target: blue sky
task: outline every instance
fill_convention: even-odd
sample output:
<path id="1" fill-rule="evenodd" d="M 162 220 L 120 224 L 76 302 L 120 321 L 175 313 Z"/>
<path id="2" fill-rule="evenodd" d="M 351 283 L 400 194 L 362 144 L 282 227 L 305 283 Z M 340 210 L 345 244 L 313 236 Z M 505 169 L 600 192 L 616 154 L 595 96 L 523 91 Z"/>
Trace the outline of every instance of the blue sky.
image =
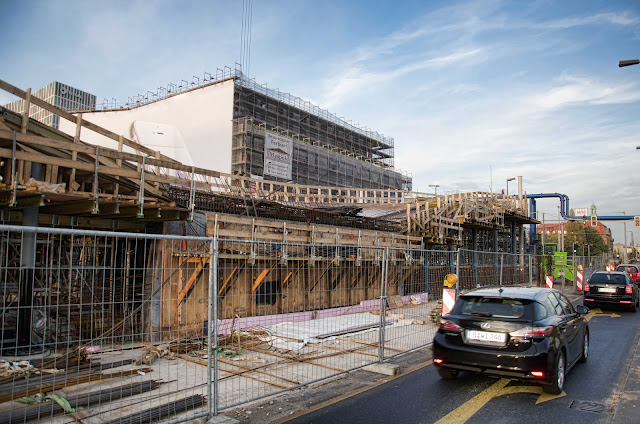
<path id="1" fill-rule="evenodd" d="M 640 215 L 640 150 L 634 150 L 640 143 L 640 66 L 617 68 L 618 60 L 640 58 L 640 1 L 518 1 L 276 1 L 254 0 L 249 76 L 261 83 L 309 100 L 330 112 L 395 139 L 396 168 L 412 174 L 416 191 L 430 191 L 429 184 L 439 184 L 439 193 L 502 190 L 507 178 L 522 175 L 527 193 L 558 192 L 569 195 L 572 207 L 588 207 L 595 202 L 600 215 L 615 215 L 620 211 Z M 40 88 L 55 79 L 105 98 L 123 103 L 131 96 L 197 76 L 240 61 L 243 1 L 105 1 L 1 1 L 0 29 L 3 56 L 0 78 L 22 88 Z M 538 201 L 539 209 L 551 215 L 558 212 L 556 201 Z M 610 223 L 616 241 L 623 241 L 622 223 Z M 1 92 L 0 105 L 14 99 Z M 636 241 L 640 241 L 640 231 L 634 229 Z"/>

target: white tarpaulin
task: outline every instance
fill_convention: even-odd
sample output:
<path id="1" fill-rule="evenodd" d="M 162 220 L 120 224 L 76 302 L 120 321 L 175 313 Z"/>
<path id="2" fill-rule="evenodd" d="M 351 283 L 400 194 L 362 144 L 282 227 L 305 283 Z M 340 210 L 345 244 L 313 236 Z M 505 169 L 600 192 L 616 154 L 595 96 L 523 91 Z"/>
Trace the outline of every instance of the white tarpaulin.
<path id="1" fill-rule="evenodd" d="M 345 334 L 356 334 L 378 330 L 380 323 L 380 316 L 368 313 L 361 313 L 351 314 L 294 323 L 288 322 L 273 325 L 265 328 L 272 336 L 263 340 L 271 342 L 274 347 L 290 350 L 299 350 L 307 344 L 320 343 L 325 341 L 332 340 Z M 386 320 L 387 327 L 391 327 L 410 324 L 410 322 L 398 322 L 397 320 L 387 317 Z"/>
<path id="2" fill-rule="evenodd" d="M 289 138 L 276 134 L 267 131 L 266 134 L 264 148 L 264 175 L 269 175 L 288 180 L 291 180 L 292 174 L 293 140 Z"/>

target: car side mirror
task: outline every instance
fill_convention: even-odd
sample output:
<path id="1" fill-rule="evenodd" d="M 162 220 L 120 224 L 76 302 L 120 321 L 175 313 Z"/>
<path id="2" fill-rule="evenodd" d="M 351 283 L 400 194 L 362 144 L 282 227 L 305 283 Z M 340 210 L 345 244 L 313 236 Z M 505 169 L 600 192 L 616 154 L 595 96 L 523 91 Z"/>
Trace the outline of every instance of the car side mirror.
<path id="1" fill-rule="evenodd" d="M 578 305 L 576 306 L 576 310 L 579 314 L 584 315 L 585 315 L 589 312 L 589 308 L 583 305 Z"/>

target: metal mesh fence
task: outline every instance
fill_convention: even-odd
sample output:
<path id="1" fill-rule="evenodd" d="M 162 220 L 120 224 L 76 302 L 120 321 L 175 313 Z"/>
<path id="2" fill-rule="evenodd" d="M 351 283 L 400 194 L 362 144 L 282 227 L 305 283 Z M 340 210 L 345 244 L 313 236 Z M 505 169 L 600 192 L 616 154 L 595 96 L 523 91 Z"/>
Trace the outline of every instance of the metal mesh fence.
<path id="1" fill-rule="evenodd" d="M 227 239 L 0 226 L 0 283 L 2 298 L 2 332 L 0 336 L 0 422 L 100 420 L 106 422 L 149 422 L 165 419 L 185 420 L 211 415 L 227 408 L 354 370 L 430 344 L 436 330 L 433 311 L 439 311 L 444 277 L 452 272 L 459 276 L 459 291 L 494 285 L 544 285 L 545 276 L 550 270 L 548 257 L 464 250 L 427 250 L 350 245 L 274 243 Z M 604 257 L 574 257 L 571 266 L 583 265 L 585 282 L 593 271 L 605 268 Z"/>
<path id="2" fill-rule="evenodd" d="M 191 263 L 172 264 L 173 258 L 190 257 L 201 248 L 202 242 L 186 239 L 172 247 L 170 237 L 157 238 L 141 235 L 121 235 L 114 233 L 59 231 L 52 229 L 16 231 L 0 227 L 0 283 L 2 298 L 2 332 L 0 336 L 0 422 L 25 422 L 31 420 L 69 422 L 98 419 L 108 422 L 148 422 L 173 416 L 177 412 L 187 412 L 188 418 L 208 414 L 206 407 L 208 380 L 199 359 L 181 360 L 181 355 L 204 348 L 203 324 L 178 327 L 162 324 L 163 311 L 180 301 L 180 293 L 167 290 L 174 275 L 186 273 L 198 265 Z M 207 289 L 190 296 L 189 302 L 207 304 Z M 186 314 L 186 323 L 191 324 L 190 315 Z"/>

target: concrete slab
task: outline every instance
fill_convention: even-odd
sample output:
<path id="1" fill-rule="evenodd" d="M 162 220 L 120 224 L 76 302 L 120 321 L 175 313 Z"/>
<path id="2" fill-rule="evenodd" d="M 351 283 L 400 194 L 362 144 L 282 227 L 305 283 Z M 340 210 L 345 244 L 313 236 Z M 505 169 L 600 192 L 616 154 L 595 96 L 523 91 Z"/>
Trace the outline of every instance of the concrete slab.
<path id="1" fill-rule="evenodd" d="M 363 367 L 363 371 L 364 370 L 380 374 L 392 376 L 400 373 L 400 369 L 399 365 L 395 364 L 385 363 L 376 363 L 372 364 Z"/>

